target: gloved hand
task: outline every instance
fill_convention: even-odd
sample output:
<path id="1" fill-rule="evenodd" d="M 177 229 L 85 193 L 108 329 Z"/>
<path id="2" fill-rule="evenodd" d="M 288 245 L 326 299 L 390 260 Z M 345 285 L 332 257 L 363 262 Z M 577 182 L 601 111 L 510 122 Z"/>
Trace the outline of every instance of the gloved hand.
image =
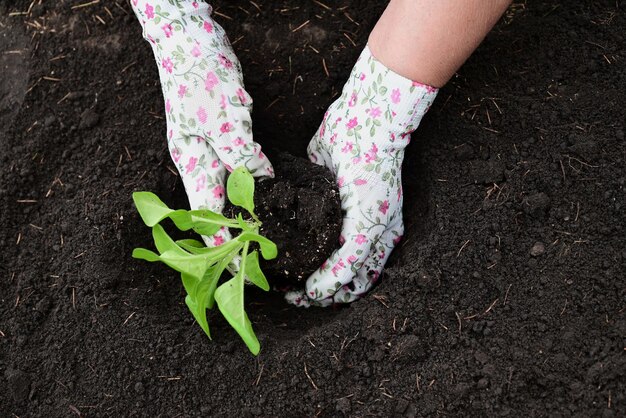
<path id="1" fill-rule="evenodd" d="M 273 167 L 261 150 L 261 146 L 252 140 L 251 119 L 252 99 L 245 90 L 240 64 L 222 27 L 211 18 L 212 7 L 202 1 L 180 0 L 131 0 L 132 7 L 143 28 L 143 35 L 151 44 L 158 67 L 164 97 L 167 122 L 167 140 L 171 156 L 182 178 L 191 209 L 208 209 L 221 213 L 225 203 L 225 173 L 243 165 L 256 177 L 273 177 Z M 213 237 L 202 237 L 208 246 L 218 245 L 231 237 L 224 228 Z"/>
<path id="2" fill-rule="evenodd" d="M 353 69 L 340 97 L 329 108 L 318 131 L 309 144 L 308 151 L 312 161 L 327 167 L 336 175 L 344 213 L 340 247 L 307 281 L 305 290 L 288 292 L 285 297 L 289 302 L 301 306 L 326 306 L 336 303 L 351 303 L 368 291 L 377 280 L 392 250 L 403 235 L 401 168 L 405 148 L 410 140 L 410 135 L 418 126 L 437 94 L 436 88 L 414 82 L 395 73 L 374 58 L 367 46 Z"/>

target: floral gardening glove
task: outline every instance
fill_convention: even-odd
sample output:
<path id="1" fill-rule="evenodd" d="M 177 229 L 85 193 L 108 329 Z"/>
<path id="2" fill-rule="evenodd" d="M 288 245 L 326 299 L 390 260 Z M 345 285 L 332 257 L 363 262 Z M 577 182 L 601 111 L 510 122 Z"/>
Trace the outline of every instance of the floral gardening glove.
<path id="1" fill-rule="evenodd" d="M 344 213 L 340 247 L 307 281 L 305 291 L 293 291 L 286 294 L 287 301 L 300 306 L 326 306 L 336 303 L 347 303 L 356 300 L 368 291 L 377 280 L 391 252 L 403 235 L 401 168 L 405 148 L 410 140 L 410 135 L 418 126 L 437 94 L 436 88 L 414 82 L 395 73 L 374 58 L 367 46 L 353 69 L 340 98 L 330 106 L 318 131 L 309 144 L 308 150 L 311 161 L 329 168 L 336 175 Z"/>
<path id="2" fill-rule="evenodd" d="M 203 1 L 177 0 L 131 0 L 132 7 L 143 28 L 143 35 L 151 44 L 158 67 L 165 104 L 167 123 L 167 140 L 171 156 L 181 176 L 192 209 L 208 209 L 221 213 L 225 202 L 224 180 L 226 172 L 243 165 L 256 177 L 273 177 L 273 167 L 261 150 L 261 146 L 252 140 L 251 120 L 252 100 L 244 88 L 241 66 L 222 28 L 211 17 L 212 8 Z M 228 231 L 224 229 L 212 237 L 202 237 L 208 246 L 216 246 L 231 238 Z"/>

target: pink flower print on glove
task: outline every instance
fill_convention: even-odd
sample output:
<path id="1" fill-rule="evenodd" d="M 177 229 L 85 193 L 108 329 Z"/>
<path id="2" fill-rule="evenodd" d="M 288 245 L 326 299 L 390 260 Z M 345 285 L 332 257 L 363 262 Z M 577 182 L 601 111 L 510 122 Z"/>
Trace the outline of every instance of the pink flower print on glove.
<path id="1" fill-rule="evenodd" d="M 309 144 L 308 150 L 311 161 L 328 167 L 336 176 L 344 212 L 343 225 L 339 247 L 322 266 L 307 281 L 304 290 L 287 292 L 286 300 L 299 306 L 327 306 L 337 303 L 347 303 L 361 298 L 378 281 L 381 272 L 392 250 L 399 242 L 403 234 L 401 176 L 401 165 L 406 144 L 437 94 L 437 89 L 413 82 L 395 73 L 374 58 L 366 47 L 356 64 L 339 98 L 330 106 L 318 131 Z M 368 100 L 362 104 L 358 99 L 358 92 L 368 92 Z"/>

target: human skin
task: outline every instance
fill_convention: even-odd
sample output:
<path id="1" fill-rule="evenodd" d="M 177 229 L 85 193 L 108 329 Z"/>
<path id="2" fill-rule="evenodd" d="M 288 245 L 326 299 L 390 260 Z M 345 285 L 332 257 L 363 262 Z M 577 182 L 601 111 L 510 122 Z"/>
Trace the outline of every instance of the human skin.
<path id="1" fill-rule="evenodd" d="M 477 47 L 505 11 L 512 0 L 391 0 L 388 6 L 372 31 L 368 43 L 373 55 L 386 66 L 402 76 L 430 86 L 441 87 L 449 80 Z"/>

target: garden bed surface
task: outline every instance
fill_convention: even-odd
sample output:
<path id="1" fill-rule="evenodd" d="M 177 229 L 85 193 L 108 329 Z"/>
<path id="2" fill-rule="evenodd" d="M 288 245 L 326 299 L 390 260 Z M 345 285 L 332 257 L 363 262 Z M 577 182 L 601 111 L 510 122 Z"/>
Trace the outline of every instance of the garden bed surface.
<path id="1" fill-rule="evenodd" d="M 380 285 L 365 299 L 345 308 L 304 310 L 286 305 L 279 293 L 248 292 L 247 309 L 263 349 L 255 359 L 222 317 L 210 315 L 213 342 L 208 340 L 187 309 L 179 276 L 168 269 L 131 259 L 132 248 L 151 246 L 151 236 L 132 206 L 132 191 L 152 190 L 173 207 L 185 207 L 184 191 L 166 149 L 164 107 L 152 54 L 126 1 L 16 1 L 0 3 L 0 416 L 325 416 L 626 416 L 626 295 L 624 122 L 626 97 L 624 5 L 616 1 L 543 2 L 516 3 L 440 95 L 409 145 L 403 170 L 406 236 L 390 260 Z M 245 70 L 246 85 L 255 100 L 254 131 L 271 159 L 279 150 L 302 156 L 332 98 L 337 96 L 385 3 L 362 0 L 331 2 L 292 0 L 261 2 L 215 0 L 214 5 Z"/>

